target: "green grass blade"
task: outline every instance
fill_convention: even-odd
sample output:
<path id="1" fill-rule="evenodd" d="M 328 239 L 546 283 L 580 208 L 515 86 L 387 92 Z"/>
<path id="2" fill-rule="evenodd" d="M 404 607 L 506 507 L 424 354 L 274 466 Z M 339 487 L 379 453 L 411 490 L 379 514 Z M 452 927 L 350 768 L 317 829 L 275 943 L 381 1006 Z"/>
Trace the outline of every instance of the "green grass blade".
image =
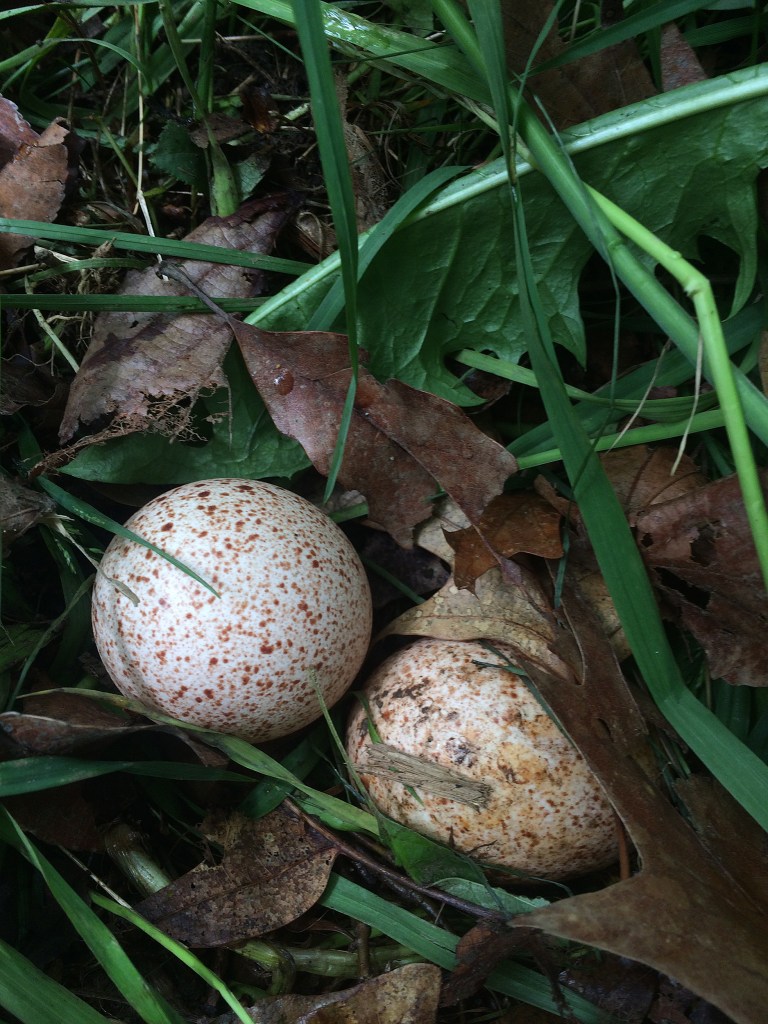
<path id="1" fill-rule="evenodd" d="M 0 938 L 0 1005 L 23 1024 L 113 1024 L 109 1020 L 67 989 L 53 980 L 17 951 Z"/>
<path id="2" fill-rule="evenodd" d="M 293 275 L 304 273 L 311 267 L 305 263 L 217 246 L 117 231 L 52 224 L 41 222 L 0 217 L 0 233 L 15 233 L 32 236 L 37 240 L 61 241 L 74 244 L 84 244 L 95 248 L 104 243 L 111 243 L 115 248 L 163 255 L 179 259 L 190 259 L 266 270 Z"/>
<path id="3" fill-rule="evenodd" d="M 208 986 L 218 993 L 231 1009 L 234 1016 L 244 1024 L 252 1024 L 252 1019 L 245 1008 L 226 984 L 212 971 L 185 945 L 169 936 L 128 907 L 122 905 L 97 893 L 92 893 L 91 898 L 95 904 L 126 921 L 142 931 L 157 943 L 166 949 L 182 963 L 201 978 Z"/>
<path id="4" fill-rule="evenodd" d="M 76 930 L 122 995 L 147 1024 L 184 1024 L 183 1018 L 152 989 L 137 970 L 112 933 L 88 905 L 29 841 L 5 808 L 0 808 L 0 836 L 22 853 L 41 874 L 52 894 Z"/>
<path id="5" fill-rule="evenodd" d="M 357 301 L 358 251 L 355 200 L 342 121 L 319 0 L 294 0 L 293 9 L 309 85 L 317 142 L 339 250 L 346 311 L 346 320 L 352 377 L 342 413 L 337 441 L 332 457 L 324 499 L 330 499 L 340 469 L 353 411 L 359 367 L 357 333 Z"/>

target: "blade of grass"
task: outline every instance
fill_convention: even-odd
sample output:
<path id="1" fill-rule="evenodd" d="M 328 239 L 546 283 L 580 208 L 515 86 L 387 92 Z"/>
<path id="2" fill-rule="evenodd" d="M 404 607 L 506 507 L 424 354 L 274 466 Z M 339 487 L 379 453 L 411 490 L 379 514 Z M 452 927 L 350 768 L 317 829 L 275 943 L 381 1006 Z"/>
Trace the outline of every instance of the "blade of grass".
<path id="1" fill-rule="evenodd" d="M 104 242 L 112 244 L 115 248 L 163 255 L 179 259 L 189 259 L 261 269 L 293 275 L 301 274 L 311 268 L 306 263 L 242 251 L 223 247 L 116 231 L 51 224 L 44 222 L 21 220 L 2 217 L 0 221 L 0 233 L 15 233 L 32 236 L 36 239 L 47 239 L 97 247 Z"/>
<path id="2" fill-rule="evenodd" d="M 44 973 L 30 961 L 0 938 L 0 1005 L 23 1024 L 113 1024 L 109 1020 L 84 1001 Z"/>
<path id="3" fill-rule="evenodd" d="M 186 946 L 166 934 L 128 907 L 120 904 L 97 893 L 92 893 L 91 898 L 94 903 L 142 931 L 155 942 L 169 951 L 177 960 L 196 974 L 225 1001 L 232 1011 L 233 1015 L 244 1024 L 252 1024 L 252 1019 L 245 1008 L 226 984 L 212 971 Z"/>
<path id="4" fill-rule="evenodd" d="M 183 1019 L 161 996 L 152 989 L 130 960 L 112 933 L 88 905 L 30 842 L 5 808 L 0 808 L 0 837 L 16 849 L 39 871 L 50 891 L 76 930 L 109 977 L 128 1002 L 147 1024 L 184 1024 Z"/>
<path id="5" fill-rule="evenodd" d="M 331 461 L 324 501 L 330 499 L 340 469 L 352 415 L 359 368 L 357 329 L 357 295 L 358 259 L 357 226 L 354 196 L 342 121 L 319 0 L 294 0 L 293 11 L 309 86 L 317 142 L 338 245 L 345 302 L 350 366 L 352 374 L 340 422 L 339 433 Z"/>

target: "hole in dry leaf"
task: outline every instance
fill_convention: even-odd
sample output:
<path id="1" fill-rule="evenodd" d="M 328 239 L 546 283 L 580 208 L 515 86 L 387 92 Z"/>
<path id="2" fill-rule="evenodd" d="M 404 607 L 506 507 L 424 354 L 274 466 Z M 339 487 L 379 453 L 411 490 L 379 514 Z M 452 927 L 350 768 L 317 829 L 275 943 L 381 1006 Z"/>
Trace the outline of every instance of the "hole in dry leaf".
<path id="1" fill-rule="evenodd" d="M 690 603 L 702 609 L 707 609 L 711 597 L 710 593 L 687 582 L 668 570 L 658 568 L 657 573 L 662 584 L 668 589 L 678 593 Z"/>
<path id="2" fill-rule="evenodd" d="M 702 525 L 699 529 L 698 537 L 690 544 L 691 558 L 698 564 L 702 566 L 708 566 L 717 559 L 716 542 L 719 535 L 719 523 L 715 522 Z"/>

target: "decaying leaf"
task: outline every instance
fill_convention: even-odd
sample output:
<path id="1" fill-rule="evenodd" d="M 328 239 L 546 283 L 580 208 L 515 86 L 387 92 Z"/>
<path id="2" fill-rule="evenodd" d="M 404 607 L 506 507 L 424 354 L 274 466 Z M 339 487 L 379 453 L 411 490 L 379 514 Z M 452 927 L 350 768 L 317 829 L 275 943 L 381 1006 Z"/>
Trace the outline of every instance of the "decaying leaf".
<path id="1" fill-rule="evenodd" d="M 411 546 L 413 527 L 430 516 L 431 500 L 441 484 L 473 523 L 478 523 L 487 504 L 500 493 L 506 479 L 516 471 L 516 461 L 503 447 L 481 432 L 461 410 L 447 401 L 394 380 L 382 383 L 362 369 L 358 380 L 354 410 L 339 478 L 344 487 L 362 492 L 368 501 L 371 519 L 392 534 L 403 546 Z M 349 366 L 347 337 L 325 332 L 276 333 L 233 322 L 233 327 L 250 374 L 279 431 L 299 441 L 316 467 L 324 476 L 328 474 L 352 372 Z"/>
<path id="2" fill-rule="evenodd" d="M 89 425 L 111 416 L 111 426 L 94 437 L 92 441 L 136 430 L 160 429 L 172 433 L 179 428 L 179 403 L 187 404 L 203 391 L 226 385 L 220 366 L 232 338 L 228 323 L 210 314 L 161 315 L 149 313 L 131 314 L 112 312 L 97 317 L 92 341 L 73 384 L 60 429 L 60 439 L 66 443 L 77 431 L 80 424 Z M 256 253 L 269 252 L 290 211 L 290 202 L 284 195 L 252 201 L 227 218 L 211 217 L 187 236 L 187 240 Z M 264 286 L 263 272 L 230 265 L 183 261 L 179 266 L 186 278 L 216 297 L 245 298 L 258 295 Z M 121 294 L 178 296 L 188 294 L 190 290 L 177 280 L 162 279 L 153 268 L 127 273 Z"/>
<path id="3" fill-rule="evenodd" d="M 455 553 L 454 583 L 461 588 L 473 586 L 476 579 L 497 563 L 499 554 L 509 559 L 522 552 L 556 560 L 563 554 L 560 529 L 562 516 L 534 490 L 501 495 L 490 502 L 476 527 L 446 533 L 446 540 Z"/>
<path id="4" fill-rule="evenodd" d="M 557 624 L 544 590 L 530 571 L 521 566 L 521 582 L 511 586 L 506 584 L 499 569 L 491 570 L 477 580 L 475 591 L 460 589 L 451 580 L 429 600 L 406 611 L 383 630 L 378 639 L 390 635 L 421 636 L 455 640 L 482 639 L 512 644 L 529 659 L 556 675 L 567 671 L 553 648 L 557 634 Z"/>
<path id="5" fill-rule="evenodd" d="M 348 989 L 316 995 L 287 995 L 262 999 L 247 1011 L 254 1024 L 433 1024 L 437 1014 L 441 975 L 440 968 L 430 964 L 408 964 Z M 222 1018 L 217 1018 L 216 1024 L 234 1024 L 235 1017 L 229 1014 Z"/>
<path id="6" fill-rule="evenodd" d="M 0 96 L 0 201 L 0 217 L 52 222 L 57 215 L 64 196 L 68 172 L 69 156 L 66 144 L 69 132 L 59 120 L 52 122 L 40 136 L 20 117 L 16 105 Z M 0 270 L 10 269 L 16 265 L 22 255 L 35 241 L 31 237 L 13 234 L 1 234 L 0 239 Z"/>
<path id="7" fill-rule="evenodd" d="M 55 502 L 45 494 L 27 487 L 22 484 L 5 477 L 0 477 L 0 528 L 4 542 L 7 543 L 21 536 L 27 531 L 53 512 L 56 506 Z"/>
<path id="8" fill-rule="evenodd" d="M 535 54 L 534 71 L 527 83 L 557 128 L 564 128 L 653 95 L 655 91 L 649 74 L 643 63 L 634 40 L 625 41 L 563 66 L 535 74 L 535 66 L 558 57 L 565 49 L 555 22 L 543 40 L 540 35 L 554 6 L 553 0 L 527 0 L 502 6 L 505 20 L 505 37 L 508 65 L 511 71 L 521 75 L 527 67 L 531 54 Z"/>
<path id="9" fill-rule="evenodd" d="M 707 653 L 711 674 L 732 683 L 768 686 L 768 600 L 760 571 L 737 477 L 731 476 L 708 484 L 681 496 L 655 505 L 636 517 L 639 547 L 647 563 L 653 570 L 656 584 L 681 624 L 690 631 Z M 768 493 L 767 475 L 764 479 L 764 490 Z"/>
<path id="10" fill-rule="evenodd" d="M 211 817 L 202 828 L 211 842 L 222 847 L 222 862 L 215 865 L 202 864 L 142 902 L 136 909 L 171 936 L 191 946 L 204 947 L 225 945 L 262 935 L 289 923 L 314 905 L 325 889 L 337 851 L 326 835 L 311 828 L 305 819 L 286 807 L 282 806 L 263 818 L 253 820 L 237 814 Z"/>

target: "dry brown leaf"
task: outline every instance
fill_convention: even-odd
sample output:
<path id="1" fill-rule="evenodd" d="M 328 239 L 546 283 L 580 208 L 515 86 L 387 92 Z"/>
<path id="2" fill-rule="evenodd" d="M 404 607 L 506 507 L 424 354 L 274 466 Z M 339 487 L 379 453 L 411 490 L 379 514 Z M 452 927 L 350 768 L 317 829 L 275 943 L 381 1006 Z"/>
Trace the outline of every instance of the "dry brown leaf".
<path id="1" fill-rule="evenodd" d="M 69 132 L 59 120 L 53 121 L 39 137 L 19 115 L 16 105 L 0 96 L 0 217 L 53 222 L 63 201 L 68 173 L 69 155 L 66 144 Z M 13 234 L 0 234 L 0 270 L 10 269 L 18 263 L 21 256 L 35 241 L 31 237 Z"/>
<path id="2" fill-rule="evenodd" d="M 755 891 L 737 885 L 724 846 L 705 845 L 642 768 L 644 725 L 595 616 L 577 593 L 566 586 L 563 602 L 572 635 L 561 633 L 557 647 L 564 661 L 571 663 L 572 677 L 570 685 L 520 660 L 600 780 L 637 847 L 642 869 L 636 876 L 597 892 L 574 897 L 526 914 L 525 927 L 538 927 L 552 935 L 567 938 L 637 960 L 673 977 L 744 1024 L 756 1024 L 768 997 L 768 976 L 763 969 L 768 952 L 768 935 L 764 926 L 765 907 L 758 905 Z M 746 855 L 756 873 L 767 869 L 765 849 L 749 848 Z M 729 814 L 746 817 L 723 793 Z"/>
<path id="3" fill-rule="evenodd" d="M 286 995 L 261 1000 L 247 1011 L 254 1024 L 432 1024 L 436 1020 L 441 975 L 440 968 L 430 964 L 409 964 L 345 990 L 317 995 Z"/>
<path id="4" fill-rule="evenodd" d="M 176 939 L 195 947 L 220 946 L 259 936 L 288 924 L 314 905 L 325 890 L 337 850 L 326 835 L 311 828 L 306 820 L 287 807 L 282 806 L 261 819 L 253 820 L 235 813 L 211 818 L 202 827 L 211 842 L 223 848 L 223 859 L 218 865 L 202 864 L 143 901 L 137 911 Z"/>
<path id="5" fill-rule="evenodd" d="M 511 644 L 528 658 L 555 674 L 567 671 L 553 650 L 557 632 L 556 621 L 546 594 L 530 571 L 521 566 L 521 583 L 511 586 L 506 584 L 499 569 L 491 570 L 477 580 L 475 591 L 459 589 L 452 580 L 427 601 L 408 610 L 396 619 L 379 635 L 379 639 L 389 635 L 421 636 L 452 640 L 484 639 Z"/>
<path id="6" fill-rule="evenodd" d="M 8 478 L 0 477 L 0 529 L 3 541 L 6 545 L 21 536 L 28 530 L 53 513 L 56 507 L 56 502 L 45 494 L 34 490 Z"/>
<path id="7" fill-rule="evenodd" d="M 93 808 L 84 795 L 84 787 L 81 782 L 57 787 L 53 800 L 49 789 L 4 798 L 3 804 L 22 828 L 44 842 L 71 850 L 97 852 L 103 851 L 104 845 L 102 834 L 97 824 Z"/>
<path id="8" fill-rule="evenodd" d="M 516 471 L 516 461 L 503 447 L 480 431 L 460 409 L 445 400 L 394 380 L 383 384 L 362 369 L 358 380 L 354 410 L 339 477 L 342 486 L 362 492 L 368 502 L 371 520 L 385 528 L 402 546 L 411 546 L 413 527 L 429 516 L 437 482 L 447 491 L 473 523 L 479 521 L 486 506 L 500 492 L 506 479 Z M 276 333 L 233 322 L 233 327 L 250 374 L 279 431 L 299 441 L 320 473 L 328 475 L 352 372 L 349 366 L 347 337 L 325 332 Z"/>
<path id="9" fill-rule="evenodd" d="M 518 0 L 502 5 L 508 66 L 513 73 L 522 74 L 535 49 L 534 74 L 527 80 L 527 85 L 544 107 L 556 128 L 564 128 L 653 95 L 655 89 L 633 40 L 628 40 L 571 63 L 536 74 L 535 67 L 560 55 L 567 46 L 561 41 L 556 22 L 537 50 L 539 36 L 554 7 L 552 0 Z"/>
<path id="10" fill-rule="evenodd" d="M 712 675 L 732 683 L 759 686 L 768 686 L 768 602 L 737 477 L 731 476 L 705 485 L 664 503 L 655 505 L 636 517 L 639 549 L 653 572 L 656 585 L 682 625 L 693 634 L 707 654 Z M 764 491 L 768 494 L 768 475 L 764 475 Z"/>
<path id="11" fill-rule="evenodd" d="M 212 314 L 184 314 L 177 316 L 143 313 L 131 314 L 111 312 L 97 316 L 92 341 L 73 384 L 60 429 L 61 442 L 69 441 L 81 424 L 87 425 L 108 416 L 113 418 L 111 429 L 96 436 L 95 440 L 132 430 L 158 428 L 173 432 L 179 404 L 194 398 L 202 391 L 225 385 L 220 365 L 231 342 L 231 332 L 227 322 Z M 252 201 L 227 218 L 211 217 L 188 235 L 186 240 L 255 253 L 269 252 L 290 211 L 290 201 L 284 195 Z M 246 298 L 260 294 L 264 283 L 263 272 L 230 265 L 183 260 L 177 267 L 196 286 L 217 297 Z M 154 267 L 127 273 L 121 294 L 178 296 L 188 294 L 190 289 L 177 280 L 160 279 Z"/>
<path id="12" fill-rule="evenodd" d="M 563 553 L 560 529 L 562 516 L 547 501 L 533 490 L 501 495 L 490 502 L 476 527 L 446 533 L 446 540 L 455 553 L 454 581 L 459 588 L 472 587 L 477 579 L 497 563 L 499 554 L 509 559 L 522 552 L 552 559 L 559 558 Z"/>
<path id="13" fill-rule="evenodd" d="M 666 92 L 686 85 L 705 80 L 707 76 L 693 48 L 686 40 L 677 25 L 672 22 L 664 26 L 661 31 L 659 60 L 661 72 L 662 90 Z"/>

